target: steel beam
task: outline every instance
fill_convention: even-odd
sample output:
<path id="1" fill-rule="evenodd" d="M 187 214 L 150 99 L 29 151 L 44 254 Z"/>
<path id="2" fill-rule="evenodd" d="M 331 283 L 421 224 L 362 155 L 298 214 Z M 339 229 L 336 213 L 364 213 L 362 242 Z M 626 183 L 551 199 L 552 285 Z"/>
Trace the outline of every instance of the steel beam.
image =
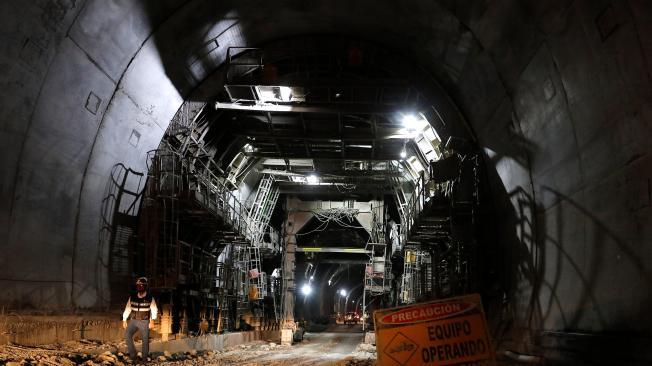
<path id="1" fill-rule="evenodd" d="M 369 141 L 392 140 L 404 140 L 411 139 L 415 136 L 410 134 L 393 133 L 382 135 L 378 134 L 377 136 L 367 134 L 351 135 L 331 134 L 309 135 L 304 133 L 291 135 L 287 134 L 277 134 L 272 135 L 259 132 L 250 132 L 242 130 L 244 131 L 236 131 L 232 134 L 239 136 L 259 139 L 294 140 L 315 141 L 334 140 L 338 140 L 337 143 L 349 141 Z"/>
<path id="2" fill-rule="evenodd" d="M 398 151 L 396 154 L 381 156 L 377 154 L 375 158 L 371 158 L 370 156 L 348 156 L 345 158 L 335 156 L 341 153 L 336 151 L 323 152 L 325 156 L 320 156 L 314 152 L 309 158 L 301 148 L 301 151 L 297 150 L 292 153 L 286 151 L 284 156 L 280 157 L 277 152 L 254 152 L 246 153 L 244 154 L 251 157 L 266 158 L 277 158 L 300 159 L 328 160 L 337 161 L 398 161 L 403 160 Z"/>
<path id="3" fill-rule="evenodd" d="M 260 112 L 306 113 L 339 114 L 392 114 L 407 110 L 413 111 L 421 109 L 416 105 L 397 104 L 390 105 L 386 104 L 352 103 L 329 103 L 308 105 L 304 104 L 299 105 L 295 104 L 248 104 L 221 102 L 215 102 L 215 109 L 238 110 Z"/>
<path id="4" fill-rule="evenodd" d="M 339 253 L 360 254 L 370 254 L 373 252 L 363 249 L 365 248 L 335 247 L 297 247 L 295 252 L 300 252 L 323 253 Z"/>
<path id="5" fill-rule="evenodd" d="M 365 264 L 369 263 L 369 260 L 367 259 L 358 260 L 354 259 L 321 259 L 320 258 L 319 263 L 326 264 L 354 264 L 352 265 L 361 264 Z"/>

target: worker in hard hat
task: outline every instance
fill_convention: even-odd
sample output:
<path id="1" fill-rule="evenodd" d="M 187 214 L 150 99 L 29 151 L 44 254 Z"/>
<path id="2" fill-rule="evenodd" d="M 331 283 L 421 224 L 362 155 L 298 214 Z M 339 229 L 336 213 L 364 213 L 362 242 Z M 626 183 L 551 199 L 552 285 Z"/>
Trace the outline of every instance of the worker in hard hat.
<path id="1" fill-rule="evenodd" d="M 129 353 L 131 359 L 135 361 L 136 355 L 136 350 L 133 339 L 135 332 L 139 330 L 142 341 L 142 360 L 147 361 L 149 352 L 149 330 L 153 328 L 156 317 L 157 319 L 158 309 L 155 301 L 148 289 L 148 280 L 144 277 L 139 277 L 136 282 L 136 293 L 130 295 L 123 314 L 123 328 L 126 329 L 125 337 Z"/>

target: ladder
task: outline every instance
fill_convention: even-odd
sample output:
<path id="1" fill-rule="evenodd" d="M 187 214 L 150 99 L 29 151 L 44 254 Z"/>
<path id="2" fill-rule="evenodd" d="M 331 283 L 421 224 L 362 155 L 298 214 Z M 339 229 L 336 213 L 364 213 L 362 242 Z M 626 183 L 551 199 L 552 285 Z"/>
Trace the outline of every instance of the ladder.
<path id="1" fill-rule="evenodd" d="M 259 247 L 250 246 L 248 247 L 249 255 L 247 277 L 248 301 L 254 301 L 263 300 L 267 293 L 267 281 L 265 272 L 262 271 L 262 262 Z"/>
<path id="2" fill-rule="evenodd" d="M 373 295 L 381 294 L 389 291 L 389 285 L 387 269 L 388 260 L 387 259 L 387 247 L 385 237 L 385 230 L 386 225 L 384 207 L 381 206 L 377 207 L 372 207 L 372 217 L 370 241 L 365 245 L 365 249 L 369 254 L 369 261 L 365 269 L 365 291 Z"/>
<path id="3" fill-rule="evenodd" d="M 259 247 L 262 244 L 265 232 L 271 218 L 272 214 L 280 193 L 277 185 L 274 185 L 274 178 L 270 175 L 264 175 L 259 184 L 252 206 L 248 213 L 248 222 L 249 238 L 253 246 Z"/>
<path id="4" fill-rule="evenodd" d="M 247 277 L 249 256 L 248 246 L 240 244 L 241 245 L 234 245 L 233 252 L 233 282 L 232 286 L 234 290 L 233 292 L 236 302 L 236 312 L 235 316 L 236 328 L 241 316 L 245 315 L 250 310 L 248 298 L 248 281 Z"/>
<path id="5" fill-rule="evenodd" d="M 404 304 L 410 304 L 416 301 L 420 293 L 420 286 L 419 275 L 421 264 L 423 260 L 423 251 L 416 249 L 406 249 L 404 252 L 404 269 L 401 281 L 400 301 Z"/>
<path id="6" fill-rule="evenodd" d="M 400 218 L 402 226 L 408 219 L 408 204 L 406 196 L 399 178 L 394 177 L 393 180 L 393 184 L 394 196 L 399 213 Z"/>
<path id="7" fill-rule="evenodd" d="M 386 259 L 386 243 L 370 243 L 372 242 L 366 244 L 365 249 L 369 254 L 369 261 L 365 268 L 365 291 L 374 296 L 389 292 L 390 288 L 389 284 L 391 279 L 391 262 Z"/>

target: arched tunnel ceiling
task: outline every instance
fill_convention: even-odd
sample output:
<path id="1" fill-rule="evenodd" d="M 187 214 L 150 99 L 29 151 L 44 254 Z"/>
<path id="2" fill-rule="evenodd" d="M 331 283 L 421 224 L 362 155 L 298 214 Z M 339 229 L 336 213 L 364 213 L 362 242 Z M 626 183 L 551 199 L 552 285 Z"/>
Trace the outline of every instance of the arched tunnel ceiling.
<path id="1" fill-rule="evenodd" d="M 184 100 L 210 101 L 221 84 L 223 75 L 215 71 L 223 62 L 228 46 L 254 46 L 278 39 L 313 34 L 329 34 L 367 40 L 397 51 L 430 74 L 433 90 L 444 91 L 466 119 L 486 152 L 495 210 L 501 218 L 495 257 L 487 258 L 498 268 L 495 280 L 517 299 L 514 317 L 525 323 L 533 318 L 540 329 L 628 330 L 647 331 L 652 324 L 643 315 L 651 300 L 644 297 L 652 285 L 650 242 L 650 172 L 652 25 L 652 4 L 644 0 L 618 1 L 548 1 L 544 2 L 422 1 L 391 2 L 303 1 L 152 1 L 93 1 L 2 2 L 2 89 L 0 138 L 2 175 L 0 194 L 0 249 L 0 268 L 4 268 L 0 301 L 15 308 L 99 308 L 107 299 L 106 248 L 98 248 L 99 213 L 110 169 L 118 162 L 144 171 L 146 152 L 157 146 L 171 118 Z M 451 108 L 445 121 L 459 118 Z"/>
<path id="2" fill-rule="evenodd" d="M 214 159 L 224 171 L 236 170 L 241 178 L 247 175 L 243 172 L 249 169 L 275 174 L 281 181 L 281 192 L 309 193 L 315 197 L 319 192 L 339 196 L 343 193 L 339 186 L 322 185 L 308 188 L 297 182 L 292 182 L 286 174 L 317 173 L 324 184 L 350 184 L 346 192 L 363 196 L 393 193 L 391 185 L 408 174 L 408 161 L 399 162 L 401 150 L 409 150 L 409 157 L 416 155 L 423 167 L 428 167 L 427 158 L 435 159 L 440 154 L 435 151 L 440 140 L 452 135 L 472 139 L 468 126 L 460 121 L 459 113 L 437 85 L 424 85 L 428 76 L 401 53 L 358 39 L 328 36 L 302 36 L 268 42 L 256 49 L 237 54 L 219 72 L 229 74 L 225 88 L 218 88 L 217 111 L 204 109 L 201 113 L 202 129 L 197 135 L 205 135 L 209 150 L 216 151 Z M 292 86 L 301 101 L 291 106 L 261 106 L 252 104 L 256 98 L 251 89 L 281 89 L 277 85 Z M 406 128 L 401 119 L 407 115 L 419 115 L 425 118 L 411 129 Z M 252 165 L 250 160 L 241 160 L 229 167 L 234 158 L 239 159 L 244 155 L 259 160 L 260 166 Z M 260 62 L 264 64 L 262 68 L 238 65 L 243 63 Z M 420 146 L 414 137 L 418 129 L 429 137 L 419 137 Z M 437 131 L 430 130 L 428 119 Z M 206 124 L 209 132 L 203 132 Z"/>

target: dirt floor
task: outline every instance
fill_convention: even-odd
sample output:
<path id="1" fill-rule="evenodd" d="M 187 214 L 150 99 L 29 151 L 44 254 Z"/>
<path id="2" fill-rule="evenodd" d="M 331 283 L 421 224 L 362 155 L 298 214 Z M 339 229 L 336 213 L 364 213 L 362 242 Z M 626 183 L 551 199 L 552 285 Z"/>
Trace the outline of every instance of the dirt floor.
<path id="1" fill-rule="evenodd" d="M 328 365 L 345 366 L 371 366 L 377 364 L 375 346 L 362 343 L 363 335 L 354 328 L 340 326 L 329 328 L 322 332 L 306 333 L 303 341 L 292 346 L 282 346 L 275 342 L 258 341 L 233 347 L 220 351 L 194 351 L 170 354 L 157 352 L 150 354 L 151 360 L 146 365 L 162 365 L 247 366 L 271 365 L 276 366 L 324 366 Z M 100 343 L 89 341 L 53 345 L 36 348 L 11 345 L 0 346 L 0 365 L 13 366 L 31 365 L 48 366 L 97 365 L 109 366 L 142 365 L 142 362 L 135 362 L 116 350 L 124 348 L 124 343 Z M 517 364 L 513 361 L 502 359 L 496 363 L 501 366 L 513 366 Z"/>
<path id="2" fill-rule="evenodd" d="M 243 366 L 272 365 L 276 366 L 289 365 L 295 366 L 356 365 L 366 366 L 376 364 L 375 347 L 362 343 L 363 334 L 357 326 L 340 326 L 330 326 L 324 332 L 306 333 L 303 341 L 292 346 L 282 346 L 273 342 L 258 341 L 218 351 L 193 351 L 182 353 L 151 353 L 149 365 L 218 365 L 222 366 L 235 365 Z M 4 364 L 8 366 L 29 365 L 51 366 L 76 364 L 116 366 L 142 363 L 133 361 L 115 350 L 123 347 L 125 343 L 106 343 L 102 344 L 86 341 L 84 342 L 72 342 L 35 348 L 10 345 L 0 346 L 0 365 Z"/>

